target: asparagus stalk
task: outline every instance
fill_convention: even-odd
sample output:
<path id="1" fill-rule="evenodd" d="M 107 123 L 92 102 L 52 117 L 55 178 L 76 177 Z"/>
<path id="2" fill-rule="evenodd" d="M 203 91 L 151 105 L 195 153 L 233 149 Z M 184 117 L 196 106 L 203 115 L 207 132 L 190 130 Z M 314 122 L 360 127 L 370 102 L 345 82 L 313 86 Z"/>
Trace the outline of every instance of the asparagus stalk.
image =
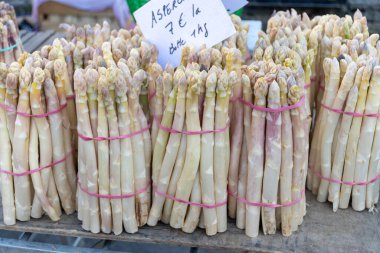
<path id="1" fill-rule="evenodd" d="M 5 105 L 11 109 L 7 113 L 7 125 L 8 131 L 10 138 L 11 144 L 13 144 L 16 116 L 17 118 L 16 112 L 18 97 L 18 90 L 17 92 L 18 84 L 18 76 L 13 73 L 9 73 L 7 76 L 6 81 L 6 86 L 5 101 Z"/>
<path id="2" fill-rule="evenodd" d="M 263 185 L 262 202 L 265 203 L 275 204 L 277 202 L 278 184 L 280 174 L 281 160 L 281 124 L 282 122 L 281 113 L 277 112 L 267 113 L 266 120 L 266 127 L 265 160 L 265 164 L 263 180 Z M 276 230 L 276 222 L 275 209 L 268 207 L 263 207 L 262 212 L 262 222 L 264 234 L 275 234 Z M 277 82 L 273 81 L 269 88 L 267 101 L 268 105 L 268 108 L 277 109 L 281 106 L 280 95 L 280 89 Z"/>
<path id="3" fill-rule="evenodd" d="M 184 224 L 182 228 L 182 231 L 186 233 L 193 233 L 197 226 L 199 222 L 202 208 L 199 206 L 195 205 L 191 205 L 187 214 Z M 190 201 L 193 203 L 200 203 L 202 198 L 201 193 L 201 187 L 199 177 L 199 172 L 197 172 L 193 187 L 191 194 Z"/>
<path id="4" fill-rule="evenodd" d="M 331 171 L 331 167 L 332 145 L 335 131 L 340 115 L 334 112 L 326 111 L 326 117 L 327 123 L 325 128 L 321 136 L 321 172 L 324 177 L 330 177 Z M 344 77 L 340 86 L 339 85 L 339 79 L 334 81 L 338 84 L 333 83 L 329 83 L 329 87 L 333 85 L 340 87 L 332 104 L 332 107 L 338 109 L 338 110 L 342 109 L 347 96 L 349 91 L 354 83 L 355 76 L 357 69 L 357 64 L 353 61 L 348 67 L 347 73 Z M 323 179 L 319 187 L 318 195 L 320 201 L 327 198 L 329 182 Z M 329 88 L 327 88 L 326 92 L 330 92 Z"/>
<path id="5" fill-rule="evenodd" d="M 29 170 L 28 157 L 29 129 L 30 131 L 30 118 L 19 115 L 16 116 L 14 135 L 13 148 L 13 156 L 14 172 L 19 173 L 24 172 Z M 26 221 L 30 220 L 31 204 L 31 188 L 29 176 L 14 177 L 15 190 L 16 218 L 21 221 Z M 23 67 L 20 72 L 20 95 L 17 107 L 17 112 L 30 113 L 29 88 L 32 78 L 30 72 Z"/>
<path id="6" fill-rule="evenodd" d="M 98 150 L 97 156 L 98 160 L 99 180 L 98 178 L 99 186 L 99 194 L 109 195 L 110 191 L 110 171 L 115 171 L 115 166 L 120 171 L 120 164 L 119 165 L 120 144 L 118 140 L 114 140 L 109 146 L 108 140 L 103 140 L 98 142 Z M 113 108 L 106 111 L 106 104 L 107 108 L 112 107 L 112 100 L 109 106 L 109 101 L 105 101 L 103 95 L 103 91 L 107 92 L 107 83 L 108 81 L 105 75 L 101 75 L 98 80 L 98 88 L 97 105 L 98 118 L 97 127 L 97 136 L 107 137 L 112 134 L 114 134 L 114 128 L 117 128 L 117 123 L 116 126 L 114 120 L 116 116 Z M 105 233 L 110 233 L 113 227 L 114 231 L 122 232 L 121 220 L 117 220 L 116 226 L 121 227 L 121 229 L 117 230 L 112 226 L 111 222 L 112 218 L 116 221 L 117 216 L 112 217 L 110 201 L 108 198 L 102 198 L 99 200 L 100 204 L 101 231 Z M 89 69 L 87 74 L 96 78 L 97 74 L 90 72 L 96 72 L 95 70 Z M 119 182 L 113 182 L 115 186 Z M 120 172 L 119 172 L 118 175 L 120 180 Z M 108 111 L 112 111 L 109 114 Z M 112 152 L 110 149 L 112 146 Z"/>
<path id="7" fill-rule="evenodd" d="M 121 139 L 120 146 L 121 154 L 121 190 L 122 194 L 128 194 L 135 191 L 134 178 L 134 167 L 132 150 L 132 143 L 130 138 Z M 123 135 L 127 135 L 131 132 L 130 128 L 131 120 L 129 114 L 129 110 L 127 95 L 127 85 L 126 81 L 130 78 L 125 71 L 123 77 L 120 75 L 118 80 L 116 83 L 117 105 L 119 134 Z M 129 233 L 135 233 L 138 229 L 135 210 L 135 196 L 128 198 L 122 199 L 122 217 L 125 230 Z M 114 211 L 119 204 L 119 201 L 112 201 Z M 113 194 L 117 194 L 120 190 L 116 187 L 112 187 L 111 190 L 113 189 Z M 119 62 L 118 65 L 120 69 L 127 68 L 125 64 Z M 117 180 L 116 176 L 113 180 Z M 114 218 L 117 215 L 113 214 Z"/>
<path id="8" fill-rule="evenodd" d="M 202 195 L 202 203 L 211 205 L 215 205 L 215 200 L 214 170 L 216 169 L 214 166 L 214 133 L 210 133 L 206 134 L 203 134 L 201 138 L 201 151 L 202 151 L 200 163 L 200 180 Z M 203 113 L 202 128 L 203 131 L 212 130 L 214 129 L 215 113 L 215 93 L 217 78 L 216 73 L 210 73 L 206 82 L 206 88 L 205 101 Z M 207 235 L 215 235 L 217 232 L 217 222 L 216 209 L 212 208 L 204 208 L 203 211 L 204 221 L 204 225 Z"/>
<path id="9" fill-rule="evenodd" d="M 82 134 L 91 138 L 93 138 L 93 136 L 90 124 L 89 110 L 87 105 L 86 86 L 86 82 L 84 78 L 84 70 L 76 70 L 74 74 L 74 85 L 76 93 L 76 101 L 78 116 L 78 126 Z M 85 142 L 83 146 L 84 155 L 85 159 L 85 164 L 87 179 L 87 183 L 86 187 L 88 191 L 95 193 L 99 192 L 98 191 L 98 181 L 97 183 L 98 175 L 96 153 L 95 148 L 94 141 L 90 140 Z M 90 223 L 90 229 L 92 233 L 100 233 L 100 228 L 99 213 L 98 200 L 95 196 L 88 196 Z M 84 182 L 79 182 L 82 184 Z"/>
<path id="10" fill-rule="evenodd" d="M 189 200 L 195 178 L 198 170 L 200 159 L 200 135 L 188 135 L 187 139 L 186 156 L 181 176 L 178 181 L 175 197 L 186 201 Z M 199 82 L 200 84 L 199 72 L 193 71 L 188 78 L 188 85 L 186 103 L 186 127 L 188 131 L 200 131 L 201 127 L 200 126 L 198 108 Z M 182 228 L 183 226 L 187 208 L 187 204 L 176 202 L 174 203 L 170 221 L 170 225 L 175 228 Z"/>
<path id="11" fill-rule="evenodd" d="M 357 151 L 355 168 L 354 179 L 355 182 L 362 182 L 367 180 L 371 150 L 374 138 L 374 134 L 376 125 L 376 118 L 372 117 L 364 117 L 361 128 Z M 379 111 L 380 103 L 379 97 L 380 93 L 380 66 L 375 66 L 374 68 L 369 86 L 365 109 L 365 114 L 375 114 Z M 352 193 L 352 205 L 353 209 L 357 211 L 361 211 L 365 209 L 366 199 L 366 185 L 354 185 Z"/>
<path id="12" fill-rule="evenodd" d="M 160 192 L 167 192 L 168 187 L 173 168 L 174 167 L 180 144 L 181 138 L 181 134 L 171 134 L 168 141 L 165 154 L 159 173 L 158 182 L 153 186 Z M 186 91 L 187 86 L 185 74 L 180 69 L 176 74 L 174 80 L 175 84 L 178 88 L 173 123 L 172 128 L 181 131 L 183 128 L 185 117 Z M 165 197 L 158 195 L 156 192 L 155 194 L 148 221 L 148 225 L 155 226 L 160 218 L 162 213 L 162 209 L 165 201 Z"/>
<path id="13" fill-rule="evenodd" d="M 144 151 L 144 145 L 143 141 L 141 137 L 136 135 L 132 137 L 133 161 L 134 165 L 135 187 L 135 191 L 139 190 L 147 183 L 146 176 L 146 169 Z M 138 113 L 139 109 L 139 92 L 142 82 L 145 77 L 145 72 L 142 70 L 138 70 L 133 77 L 133 82 L 130 90 L 128 94 L 130 110 L 129 112 L 131 119 L 131 132 L 137 132 L 141 130 Z M 148 199 L 147 192 L 142 192 L 136 195 L 136 207 L 137 219 L 139 226 L 145 225 L 147 221 L 149 212 Z"/>
<path id="14" fill-rule="evenodd" d="M 246 199 L 251 202 L 261 202 L 261 194 L 264 160 L 264 134 L 263 130 L 265 127 L 265 119 L 266 113 L 264 112 L 252 110 L 252 114 L 250 134 L 250 139 L 248 142 L 248 167 L 247 176 Z M 250 237 L 256 237 L 258 236 L 260 220 L 260 209 L 262 208 L 248 205 L 246 207 L 246 234 Z M 254 104 L 257 106 L 266 107 L 266 96 L 268 92 L 268 85 L 265 79 L 261 76 L 254 85 Z"/>
<path id="15" fill-rule="evenodd" d="M 186 148 L 187 144 L 187 135 L 182 134 L 184 135 L 181 136 L 181 141 L 173 171 L 171 176 L 169 185 L 167 191 L 167 195 L 172 196 L 174 196 L 176 191 L 177 183 L 182 173 L 183 166 L 185 161 Z M 169 224 L 171 216 L 173 204 L 175 202 L 171 199 L 167 198 L 165 201 L 164 207 L 161 219 L 162 223 Z M 186 126 L 184 126 L 183 130 L 185 131 L 186 130 Z"/>
<path id="16" fill-rule="evenodd" d="M 353 118 L 353 116 L 344 114 L 342 117 L 342 121 L 339 133 L 337 148 L 335 152 L 332 169 L 331 176 L 332 180 L 341 180 L 342 175 L 343 173 L 344 155 L 346 151 L 348 136 Z M 349 92 L 344 112 L 354 112 L 355 108 L 358 97 L 358 86 L 354 85 Z M 339 193 L 341 185 L 337 183 L 330 183 L 329 188 L 329 199 L 333 204 L 333 211 L 336 212 L 338 208 L 339 204 Z M 358 76 L 358 72 L 356 75 Z"/>
<path id="17" fill-rule="evenodd" d="M 359 136 L 362 123 L 362 117 L 355 117 L 351 125 L 345 156 L 344 170 L 343 175 L 343 181 L 349 182 L 353 182 L 355 173 L 355 163 L 358 147 Z M 372 62 L 368 61 L 365 66 L 360 84 L 359 89 L 358 99 L 356 104 L 355 113 L 364 113 L 367 96 L 367 92 L 369 85 L 369 81 L 372 73 L 373 67 Z M 346 209 L 348 206 L 351 195 L 352 186 L 350 185 L 343 184 L 341 188 L 340 195 L 339 208 Z"/>
<path id="18" fill-rule="evenodd" d="M 3 220 L 5 225 L 14 225 L 16 221 L 15 210 L 15 202 L 14 195 L 13 180 L 12 176 L 5 173 L 1 173 L 1 189 L 3 212 Z M 12 162 L 11 145 L 9 133 L 7 127 L 7 119 L 5 110 L 2 108 L 0 108 L 0 139 L 2 140 L 2 144 L 0 146 L 0 159 L 1 169 L 7 171 L 12 172 Z M 5 80 L 7 73 L 7 71 L 5 63 L 0 63 L 0 103 L 4 104 L 5 98 Z"/>

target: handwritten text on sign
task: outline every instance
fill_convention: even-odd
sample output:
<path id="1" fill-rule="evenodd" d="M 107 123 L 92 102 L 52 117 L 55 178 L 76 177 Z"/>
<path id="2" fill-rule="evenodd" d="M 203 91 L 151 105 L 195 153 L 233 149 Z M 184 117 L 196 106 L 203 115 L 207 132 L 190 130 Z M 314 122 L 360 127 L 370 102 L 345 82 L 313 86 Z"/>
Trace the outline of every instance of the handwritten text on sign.
<path id="1" fill-rule="evenodd" d="M 236 32 L 232 22 L 226 11 L 225 7 L 220 0 L 152 0 L 146 4 L 134 13 L 137 23 L 140 27 L 146 39 L 157 46 L 159 53 L 158 61 L 163 66 L 169 63 L 175 66 L 179 66 L 182 48 L 187 44 L 191 44 L 197 47 L 206 44 L 207 47 L 211 47 L 234 34 Z"/>

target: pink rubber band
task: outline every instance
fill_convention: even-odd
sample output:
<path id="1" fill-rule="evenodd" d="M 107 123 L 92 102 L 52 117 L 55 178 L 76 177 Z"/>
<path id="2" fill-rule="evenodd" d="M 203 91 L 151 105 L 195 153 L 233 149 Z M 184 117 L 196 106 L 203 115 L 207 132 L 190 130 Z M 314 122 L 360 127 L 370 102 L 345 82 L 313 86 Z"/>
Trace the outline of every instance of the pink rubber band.
<path id="1" fill-rule="evenodd" d="M 321 175 L 321 173 L 314 171 L 316 170 L 311 169 L 311 172 L 318 177 L 324 180 L 334 183 L 347 185 L 354 186 L 358 185 L 361 186 L 365 186 L 375 182 L 380 179 L 380 174 L 379 174 L 374 178 L 369 181 L 361 182 L 351 182 L 334 179 Z"/>
<path id="2" fill-rule="evenodd" d="M 231 97 L 229 101 L 232 103 L 234 103 L 240 100 L 240 98 L 238 97 L 232 97 L 232 99 Z"/>
<path id="3" fill-rule="evenodd" d="M 147 131 L 150 129 L 151 124 L 148 124 L 148 126 L 138 131 L 130 133 L 131 134 L 117 136 L 107 137 L 100 136 L 98 137 L 92 137 L 86 136 L 82 134 L 78 131 L 78 135 L 82 140 L 87 141 L 93 140 L 98 141 L 103 141 L 108 140 L 108 141 L 124 139 L 129 138 Z"/>
<path id="4" fill-rule="evenodd" d="M 240 102 L 241 102 L 245 105 L 248 106 L 254 110 L 259 111 L 268 112 L 273 113 L 286 111 L 290 110 L 295 109 L 303 105 L 305 101 L 305 97 L 303 95 L 300 100 L 300 101 L 295 104 L 288 106 L 282 107 L 275 109 L 264 107 L 257 106 L 241 98 L 239 98 Z"/>
<path id="5" fill-rule="evenodd" d="M 325 90 L 325 86 L 321 85 L 319 85 L 319 90 L 324 91 Z"/>
<path id="6" fill-rule="evenodd" d="M 0 103 L 0 108 L 2 108 L 8 112 L 14 112 L 18 115 L 26 117 L 28 117 L 43 118 L 60 112 L 65 108 L 67 107 L 67 104 L 62 105 L 61 107 L 57 109 L 46 113 L 38 114 L 31 114 L 27 113 L 19 112 L 11 107 L 4 104 Z"/>
<path id="7" fill-rule="evenodd" d="M 89 195 L 97 198 L 116 199 L 125 199 L 130 198 L 142 193 L 146 192 L 149 188 L 151 184 L 150 182 L 142 189 L 138 190 L 138 191 L 123 195 L 118 195 L 100 194 L 89 191 L 83 187 L 79 180 L 78 179 L 78 184 L 81 190 Z"/>
<path id="8" fill-rule="evenodd" d="M 312 85 L 311 82 L 310 83 L 306 83 L 304 86 L 304 89 L 309 89 L 311 86 Z"/>
<path id="9" fill-rule="evenodd" d="M 157 187 L 153 186 L 155 193 L 157 193 L 159 196 L 167 198 L 177 202 L 194 206 L 210 209 L 219 207 L 223 206 L 227 204 L 227 200 L 224 201 L 219 203 L 213 204 L 209 204 L 197 203 L 181 199 L 177 198 L 173 196 L 168 195 L 165 193 L 161 192 L 157 190 Z"/>
<path id="10" fill-rule="evenodd" d="M 154 92 L 149 94 L 148 96 L 148 100 L 151 100 L 154 96 L 155 98 L 156 92 L 157 91 L 154 91 Z"/>
<path id="11" fill-rule="evenodd" d="M 330 111 L 341 114 L 344 114 L 356 117 L 380 117 L 380 115 L 379 113 L 369 114 L 364 114 L 353 112 L 346 112 L 342 110 L 333 108 L 322 103 L 320 103 L 321 106 Z"/>
<path id="12" fill-rule="evenodd" d="M 65 161 L 67 158 L 72 152 L 69 152 L 69 153 L 65 155 L 65 157 L 59 160 L 48 165 L 31 170 L 26 171 L 19 173 L 12 172 L 4 170 L 0 170 L 0 173 L 4 173 L 10 175 L 18 177 L 21 176 L 29 175 L 40 171 L 44 169 L 52 167 L 61 163 Z"/>
<path id="13" fill-rule="evenodd" d="M 156 116 L 154 116 L 154 120 L 155 120 L 159 128 L 160 129 L 165 131 L 169 133 L 180 134 L 191 135 L 195 135 L 213 133 L 218 133 L 225 132 L 228 128 L 230 124 L 230 121 L 228 121 L 224 128 L 212 130 L 196 131 L 181 131 L 167 127 L 163 126 L 159 121 Z"/>
<path id="14" fill-rule="evenodd" d="M 74 100 L 75 99 L 75 95 L 69 95 L 71 96 L 67 96 L 66 99 L 67 100 Z"/>
<path id="15" fill-rule="evenodd" d="M 274 208 L 283 207 L 287 207 L 292 206 L 298 203 L 302 200 L 304 199 L 305 193 L 305 189 L 303 189 L 301 193 L 301 198 L 297 199 L 285 204 L 275 204 L 265 203 L 251 202 L 237 195 L 230 192 L 228 192 L 229 195 L 235 198 L 240 202 L 251 206 L 260 207 Z"/>

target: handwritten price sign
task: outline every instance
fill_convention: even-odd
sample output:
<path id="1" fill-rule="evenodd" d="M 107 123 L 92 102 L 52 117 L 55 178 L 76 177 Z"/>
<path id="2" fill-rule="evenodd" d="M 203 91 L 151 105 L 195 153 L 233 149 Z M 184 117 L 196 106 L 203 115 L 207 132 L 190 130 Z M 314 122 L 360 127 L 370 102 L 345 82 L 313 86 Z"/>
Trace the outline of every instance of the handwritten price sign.
<path id="1" fill-rule="evenodd" d="M 134 13 L 137 23 L 140 27 L 146 39 L 157 46 L 159 52 L 158 61 L 164 67 L 168 62 L 174 66 L 179 66 L 182 48 L 187 44 L 191 44 L 198 47 L 204 44 L 209 48 L 234 34 L 236 32 L 232 22 L 221 0 L 151 0 L 146 4 Z"/>

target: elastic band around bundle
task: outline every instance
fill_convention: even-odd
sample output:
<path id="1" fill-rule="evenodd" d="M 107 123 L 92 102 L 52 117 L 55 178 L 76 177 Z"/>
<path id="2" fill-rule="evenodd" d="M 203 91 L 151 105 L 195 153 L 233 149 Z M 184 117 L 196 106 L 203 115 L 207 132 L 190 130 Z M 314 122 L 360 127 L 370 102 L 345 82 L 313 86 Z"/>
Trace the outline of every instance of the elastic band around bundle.
<path id="1" fill-rule="evenodd" d="M 148 95 L 148 100 L 151 100 L 154 96 L 155 98 L 156 92 L 156 91 L 153 92 Z"/>
<path id="2" fill-rule="evenodd" d="M 328 110 L 336 113 L 343 114 L 355 117 L 373 117 L 377 118 L 380 117 L 380 115 L 379 113 L 369 114 L 365 114 L 353 112 L 348 112 L 338 109 L 333 108 L 322 103 L 319 104 L 324 108 Z"/>
<path id="3" fill-rule="evenodd" d="M 213 204 L 209 204 L 197 203 L 181 199 L 174 197 L 162 192 L 158 191 L 156 186 L 153 186 L 155 193 L 162 197 L 164 197 L 180 203 L 187 204 L 193 206 L 209 209 L 211 209 L 223 206 L 227 204 L 227 200 L 224 201 L 219 203 Z"/>
<path id="4" fill-rule="evenodd" d="M 125 199 L 133 197 L 137 195 L 145 192 L 149 189 L 151 184 L 150 182 L 142 189 L 138 190 L 138 191 L 123 195 L 116 195 L 104 194 L 100 194 L 88 191 L 87 189 L 83 187 L 79 180 L 78 179 L 78 184 L 81 190 L 87 194 L 93 197 L 99 198 L 110 199 Z"/>
<path id="5" fill-rule="evenodd" d="M 96 137 L 92 137 L 86 136 L 78 132 L 78 135 L 82 140 L 87 141 L 95 140 L 96 141 L 103 141 L 108 140 L 108 141 L 124 139 L 133 137 L 134 136 L 138 135 L 147 131 L 150 129 L 151 124 L 148 124 L 148 126 L 138 131 L 130 133 L 131 134 L 117 136 L 107 137 L 100 136 Z"/>
<path id="6" fill-rule="evenodd" d="M 0 48 L 0 53 L 5 52 L 12 50 L 17 47 L 18 47 L 18 46 L 21 42 L 21 41 L 18 37 L 16 40 L 16 43 L 8 47 L 4 48 Z"/>
<path id="7" fill-rule="evenodd" d="M 305 101 L 305 97 L 303 96 L 302 96 L 299 102 L 296 103 L 292 105 L 278 108 L 274 109 L 273 108 L 263 107 L 257 106 L 245 100 L 240 98 L 239 100 L 245 105 L 248 106 L 254 110 L 259 111 L 267 112 L 272 113 L 276 113 L 291 110 L 295 109 L 303 105 Z"/>
<path id="8" fill-rule="evenodd" d="M 304 199 L 305 195 L 305 189 L 303 189 L 301 193 L 301 198 L 297 199 L 285 204 L 277 204 L 253 202 L 247 200 L 230 192 L 228 192 L 229 195 L 235 198 L 240 202 L 246 204 L 250 206 L 261 207 L 273 208 L 286 207 L 292 206 L 299 203 L 300 201 Z"/>
<path id="9" fill-rule="evenodd" d="M 19 112 L 11 107 L 4 104 L 0 103 L 0 108 L 2 108 L 8 112 L 13 112 L 17 114 L 18 115 L 25 117 L 43 118 L 60 112 L 65 108 L 67 107 L 67 104 L 62 105 L 61 107 L 57 109 L 46 113 L 38 114 L 31 114 L 27 113 Z"/>
<path id="10" fill-rule="evenodd" d="M 24 176 L 32 174 L 38 172 L 47 168 L 49 168 L 57 165 L 65 161 L 69 155 L 71 155 L 72 152 L 69 152 L 69 153 L 65 155 L 65 157 L 59 160 L 48 165 L 31 170 L 26 171 L 19 173 L 12 172 L 4 170 L 0 170 L 0 173 L 2 173 L 18 177 L 20 176 Z"/>
<path id="11" fill-rule="evenodd" d="M 169 133 L 177 134 L 192 135 L 196 135 L 214 133 L 218 133 L 225 132 L 228 128 L 230 124 L 230 121 L 228 120 L 225 126 L 226 127 L 224 127 L 220 129 L 210 130 L 192 131 L 181 131 L 167 127 L 163 126 L 156 116 L 154 116 L 154 120 L 155 120 L 157 124 L 159 129 L 163 130 Z"/>
<path id="12" fill-rule="evenodd" d="M 324 176 L 314 170 L 311 169 L 311 172 L 318 177 L 324 180 L 328 181 L 332 183 L 343 184 L 343 185 L 358 186 L 365 186 L 373 183 L 380 179 L 380 174 L 379 174 L 374 178 L 368 181 L 360 182 L 353 182 L 345 181 L 334 179 L 327 177 Z"/>
<path id="13" fill-rule="evenodd" d="M 67 96 L 66 99 L 67 100 L 74 100 L 75 99 L 75 95 L 69 95 L 71 96 Z"/>

